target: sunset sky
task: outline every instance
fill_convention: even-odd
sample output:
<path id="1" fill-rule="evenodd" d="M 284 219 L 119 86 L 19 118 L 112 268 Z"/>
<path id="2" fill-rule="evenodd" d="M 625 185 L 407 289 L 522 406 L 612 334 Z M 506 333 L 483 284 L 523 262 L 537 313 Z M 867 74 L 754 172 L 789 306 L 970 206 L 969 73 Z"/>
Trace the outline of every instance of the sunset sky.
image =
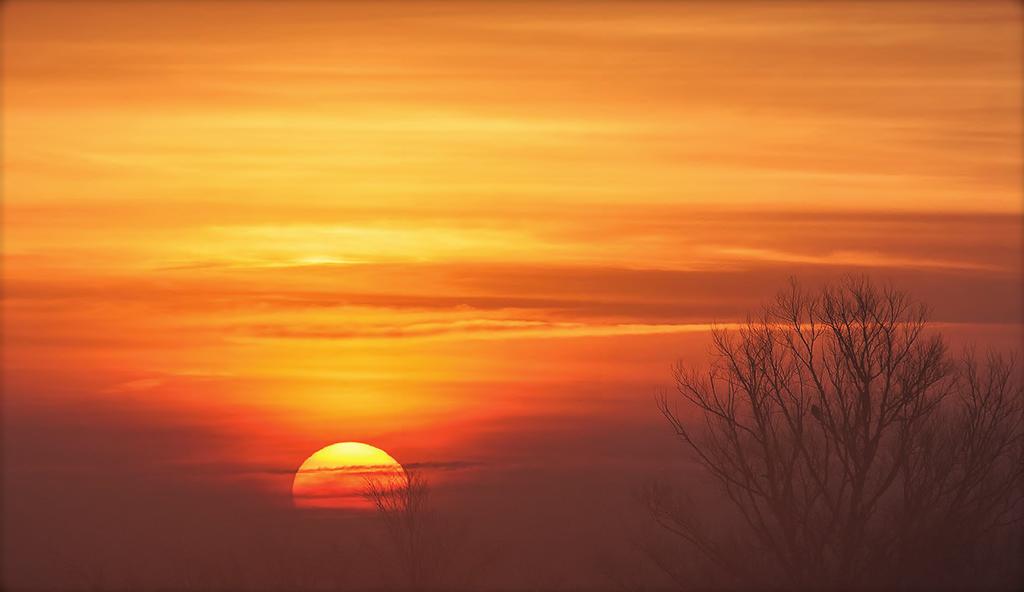
<path id="1" fill-rule="evenodd" d="M 810 285 L 854 271 L 887 280 L 926 301 L 953 342 L 1008 347 L 1021 339 L 1021 9 L 1013 2 L 745 2 L 741 3 L 343 2 L 238 2 L 6 2 L 3 18 L 3 354 L 5 482 L 12 503 L 74 488 L 140 479 L 244 493 L 269 505 L 288 505 L 292 473 L 315 449 L 340 440 L 370 441 L 403 462 L 436 469 L 438 483 L 456 494 L 502 482 L 535 492 L 547 470 L 602 480 L 616 470 L 657 470 L 668 434 L 652 402 L 674 359 L 703 357 L 710 323 L 735 323 L 794 275 Z M 627 495 L 630 482 L 608 486 Z"/>

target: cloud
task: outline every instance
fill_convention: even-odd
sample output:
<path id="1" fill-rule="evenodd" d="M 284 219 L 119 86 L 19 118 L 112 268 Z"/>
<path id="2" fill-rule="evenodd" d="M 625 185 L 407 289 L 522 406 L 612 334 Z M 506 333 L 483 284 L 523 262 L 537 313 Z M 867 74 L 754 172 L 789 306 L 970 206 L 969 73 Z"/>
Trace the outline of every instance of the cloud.
<path id="1" fill-rule="evenodd" d="M 443 322 L 368 328 L 361 330 L 349 330 L 326 326 L 295 327 L 289 326 L 235 327 L 238 336 L 276 339 L 335 340 L 436 338 L 451 337 L 462 340 L 471 339 L 498 339 L 540 337 L 549 338 L 627 335 L 645 335 L 665 333 L 681 333 L 707 331 L 711 325 L 707 323 L 576 323 L 511 320 L 493 321 L 478 318 L 478 320 Z"/>
<path id="2" fill-rule="evenodd" d="M 107 388 L 102 392 L 113 393 L 118 393 L 146 391 L 162 386 L 164 384 L 164 380 L 160 378 L 144 378 L 133 380 L 117 384 Z"/>
<path id="3" fill-rule="evenodd" d="M 179 462 L 165 467 L 167 470 L 192 474 L 204 474 L 228 476 L 235 475 L 294 475 L 297 471 L 297 467 L 279 466 L 263 466 L 229 462 Z M 439 471 L 457 471 L 477 469 L 492 463 L 487 463 L 477 460 L 430 460 L 401 463 L 404 468 L 412 470 Z M 390 470 L 395 468 L 391 465 L 344 465 L 331 467 L 321 467 L 303 470 L 304 473 L 322 473 L 337 472 L 374 474 L 380 470 Z"/>
<path id="4" fill-rule="evenodd" d="M 755 261 L 764 261 L 776 263 L 790 263 L 850 267 L 861 267 L 870 269 L 883 268 L 933 268 L 951 270 L 972 270 L 1006 272 L 1012 270 L 998 265 L 959 260 L 901 256 L 887 253 L 867 251 L 834 251 L 823 254 L 808 254 L 768 249 L 730 246 L 706 246 L 704 250 L 726 260 L 739 261 L 749 265 Z"/>

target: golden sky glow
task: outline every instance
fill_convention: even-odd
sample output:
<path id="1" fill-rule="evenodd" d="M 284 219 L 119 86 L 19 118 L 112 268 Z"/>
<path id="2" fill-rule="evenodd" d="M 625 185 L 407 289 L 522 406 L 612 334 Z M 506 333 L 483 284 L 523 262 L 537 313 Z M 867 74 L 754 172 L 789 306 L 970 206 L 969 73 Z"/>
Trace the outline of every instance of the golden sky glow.
<path id="1" fill-rule="evenodd" d="M 742 9 L 722 3 L 148 2 L 7 2 L 4 8 L 4 392 L 11 407 L 115 400 L 245 439 L 248 461 L 291 467 L 322 442 L 355 439 L 376 443 L 403 458 L 438 460 L 505 454 L 483 444 L 506 421 L 542 416 L 639 414 L 674 357 L 696 352 L 710 322 L 734 322 L 793 274 L 812 282 L 852 270 L 879 273 L 927 299 L 950 329 L 1011 344 L 1019 335 L 1022 194 L 1020 15 L 1015 3 L 742 3 Z M 227 438 L 188 462 L 239 458 L 237 439 Z"/>

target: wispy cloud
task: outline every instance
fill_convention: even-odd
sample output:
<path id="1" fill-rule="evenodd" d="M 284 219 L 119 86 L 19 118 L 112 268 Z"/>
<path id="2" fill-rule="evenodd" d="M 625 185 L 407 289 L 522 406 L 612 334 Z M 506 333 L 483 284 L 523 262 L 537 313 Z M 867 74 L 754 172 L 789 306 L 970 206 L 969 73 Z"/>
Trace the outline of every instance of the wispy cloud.
<path id="1" fill-rule="evenodd" d="M 710 256 L 719 258 L 725 262 L 730 262 L 748 266 L 753 262 L 792 263 L 863 268 L 931 268 L 953 270 L 1013 271 L 1000 265 L 963 260 L 941 259 L 922 257 L 908 257 L 890 253 L 865 251 L 834 251 L 821 254 L 800 253 L 756 248 L 721 246 L 711 246 L 703 248 Z"/>

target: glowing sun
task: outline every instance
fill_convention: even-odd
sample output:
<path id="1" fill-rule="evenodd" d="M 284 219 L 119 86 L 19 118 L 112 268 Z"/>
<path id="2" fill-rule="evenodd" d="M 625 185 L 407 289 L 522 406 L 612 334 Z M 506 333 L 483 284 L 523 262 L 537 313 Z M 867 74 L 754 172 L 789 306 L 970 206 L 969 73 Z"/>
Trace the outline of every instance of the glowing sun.
<path id="1" fill-rule="evenodd" d="M 373 505 L 363 497 L 369 480 L 392 480 L 401 477 L 404 471 L 400 463 L 383 450 L 367 444 L 356 442 L 342 442 L 327 446 L 315 452 L 305 460 L 296 472 L 292 486 L 292 498 L 295 508 L 367 509 Z"/>

